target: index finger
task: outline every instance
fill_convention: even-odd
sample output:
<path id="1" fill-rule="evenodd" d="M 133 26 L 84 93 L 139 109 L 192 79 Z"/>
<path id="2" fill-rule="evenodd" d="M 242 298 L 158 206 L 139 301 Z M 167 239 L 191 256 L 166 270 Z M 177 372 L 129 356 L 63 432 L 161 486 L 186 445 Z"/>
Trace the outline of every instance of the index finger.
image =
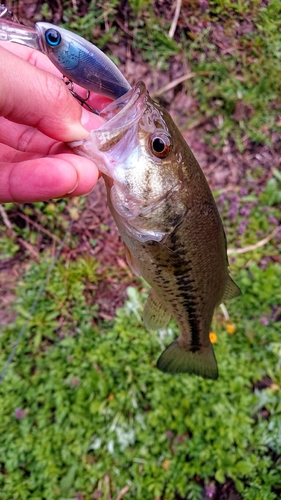
<path id="1" fill-rule="evenodd" d="M 9 52 L 25 60 L 34 66 L 50 73 L 57 77 L 61 77 L 62 75 L 45 54 L 26 46 L 16 43 L 10 42 L 0 41 L 0 46 Z"/>
<path id="2" fill-rule="evenodd" d="M 64 78 L 63 77 L 62 73 L 56 68 L 46 55 L 38 51 L 26 46 L 19 44 L 10 42 L 6 42 L 0 41 L 0 47 L 2 47 L 11 53 L 19 57 L 28 62 L 32 65 L 49 73 L 55 76 L 60 79 Z M 94 109 L 101 110 L 107 105 L 111 102 L 111 99 L 105 96 L 91 92 L 91 95 L 87 101 Z M 85 98 L 87 94 L 87 89 L 81 87 L 75 84 L 75 91 L 80 95 Z"/>

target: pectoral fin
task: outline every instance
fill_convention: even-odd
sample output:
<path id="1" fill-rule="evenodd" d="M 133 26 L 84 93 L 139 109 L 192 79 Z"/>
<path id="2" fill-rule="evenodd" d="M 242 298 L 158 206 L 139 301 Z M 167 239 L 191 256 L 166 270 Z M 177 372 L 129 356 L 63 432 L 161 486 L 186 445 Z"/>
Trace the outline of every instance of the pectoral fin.
<path id="1" fill-rule="evenodd" d="M 211 343 L 206 347 L 202 347 L 195 352 L 192 352 L 189 347 L 180 342 L 180 338 L 178 338 L 167 347 L 158 360 L 157 364 L 157 368 L 162 371 L 168 373 L 188 373 L 197 375 L 214 380 L 218 378 L 218 370 L 212 344 Z"/>
<path id="2" fill-rule="evenodd" d="M 232 279 L 229 275 L 228 279 L 224 293 L 221 302 L 237 297 L 242 294 L 240 289 Z"/>
<path id="3" fill-rule="evenodd" d="M 145 305 L 143 314 L 143 318 L 145 325 L 148 329 L 156 330 L 160 328 L 164 328 L 169 321 L 171 316 L 170 314 L 163 305 L 161 301 L 152 288 L 149 293 L 149 296 Z"/>
<path id="4" fill-rule="evenodd" d="M 141 272 L 138 267 L 134 260 L 132 254 L 124 242 L 125 254 L 128 265 L 133 273 L 137 276 L 141 276 Z"/>

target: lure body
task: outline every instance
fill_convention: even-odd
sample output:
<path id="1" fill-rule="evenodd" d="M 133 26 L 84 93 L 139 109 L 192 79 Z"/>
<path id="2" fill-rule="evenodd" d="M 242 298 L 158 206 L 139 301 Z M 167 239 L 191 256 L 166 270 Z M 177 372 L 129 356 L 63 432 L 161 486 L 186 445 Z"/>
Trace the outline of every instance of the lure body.
<path id="1" fill-rule="evenodd" d="M 71 81 L 90 91 L 115 99 L 122 96 L 132 88 L 115 64 L 98 48 L 83 38 L 65 29 L 53 25 L 49 23 L 41 22 L 36 23 L 34 28 L 30 28 L 4 19 L 0 19 L 0 40 L 5 41 L 10 41 L 26 45 L 47 55 L 60 72 Z"/>

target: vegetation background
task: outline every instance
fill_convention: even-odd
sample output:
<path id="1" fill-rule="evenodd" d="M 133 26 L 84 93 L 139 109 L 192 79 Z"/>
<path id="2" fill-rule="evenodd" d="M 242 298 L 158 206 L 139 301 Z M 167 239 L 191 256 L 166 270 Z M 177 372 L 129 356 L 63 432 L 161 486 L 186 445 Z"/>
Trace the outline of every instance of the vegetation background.
<path id="1" fill-rule="evenodd" d="M 30 320 L 0 387 L 0 499 L 7 500 L 94 500 L 208 500 L 272 500 L 281 498 L 281 217 L 280 129 L 281 125 L 281 6 L 279 0 L 182 0 L 180 12 L 176 17 L 177 2 L 137 0 L 76 1 L 60 0 L 45 3 L 30 1 L 6 3 L 25 23 L 45 20 L 63 25 L 97 44 L 118 64 L 131 83 L 143 78 L 152 95 L 168 108 L 197 157 L 213 190 L 226 228 L 232 274 L 244 293 L 240 298 L 227 304 L 229 317 L 219 309 L 213 319 L 212 334 L 221 375 L 217 382 L 186 375 L 170 376 L 158 372 L 155 365 L 160 352 L 177 334 L 174 322 L 159 333 L 145 330 L 141 319 L 142 309 L 147 292 L 146 284 L 132 276 L 125 263 L 120 240 L 105 203 L 104 188 L 100 185 L 86 198 L 20 205 L 2 205 L 0 227 L 0 345 L 0 370 L 4 367 L 37 294 L 44 281 L 55 253 L 69 228 L 62 251 Z"/>

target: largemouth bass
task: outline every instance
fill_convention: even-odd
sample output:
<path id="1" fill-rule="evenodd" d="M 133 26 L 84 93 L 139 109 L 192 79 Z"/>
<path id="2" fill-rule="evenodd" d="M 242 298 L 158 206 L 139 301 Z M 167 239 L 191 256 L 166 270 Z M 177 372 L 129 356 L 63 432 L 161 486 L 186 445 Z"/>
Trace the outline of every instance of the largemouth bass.
<path id="1" fill-rule="evenodd" d="M 214 310 L 222 301 L 239 295 L 240 291 L 229 275 L 224 229 L 212 194 L 200 166 L 167 111 L 150 98 L 144 83 L 140 82 L 125 95 L 107 106 L 101 114 L 107 121 L 103 126 L 91 132 L 87 139 L 70 144 L 75 152 L 95 161 L 106 182 L 109 205 L 124 242 L 128 263 L 135 273 L 142 276 L 152 288 L 144 310 L 144 321 L 147 328 L 156 329 L 164 327 L 173 315 L 178 324 L 181 335 L 161 354 L 156 366 L 164 372 L 175 373 L 186 372 L 213 379 L 218 377 L 217 363 L 209 336 L 210 326 Z"/>

